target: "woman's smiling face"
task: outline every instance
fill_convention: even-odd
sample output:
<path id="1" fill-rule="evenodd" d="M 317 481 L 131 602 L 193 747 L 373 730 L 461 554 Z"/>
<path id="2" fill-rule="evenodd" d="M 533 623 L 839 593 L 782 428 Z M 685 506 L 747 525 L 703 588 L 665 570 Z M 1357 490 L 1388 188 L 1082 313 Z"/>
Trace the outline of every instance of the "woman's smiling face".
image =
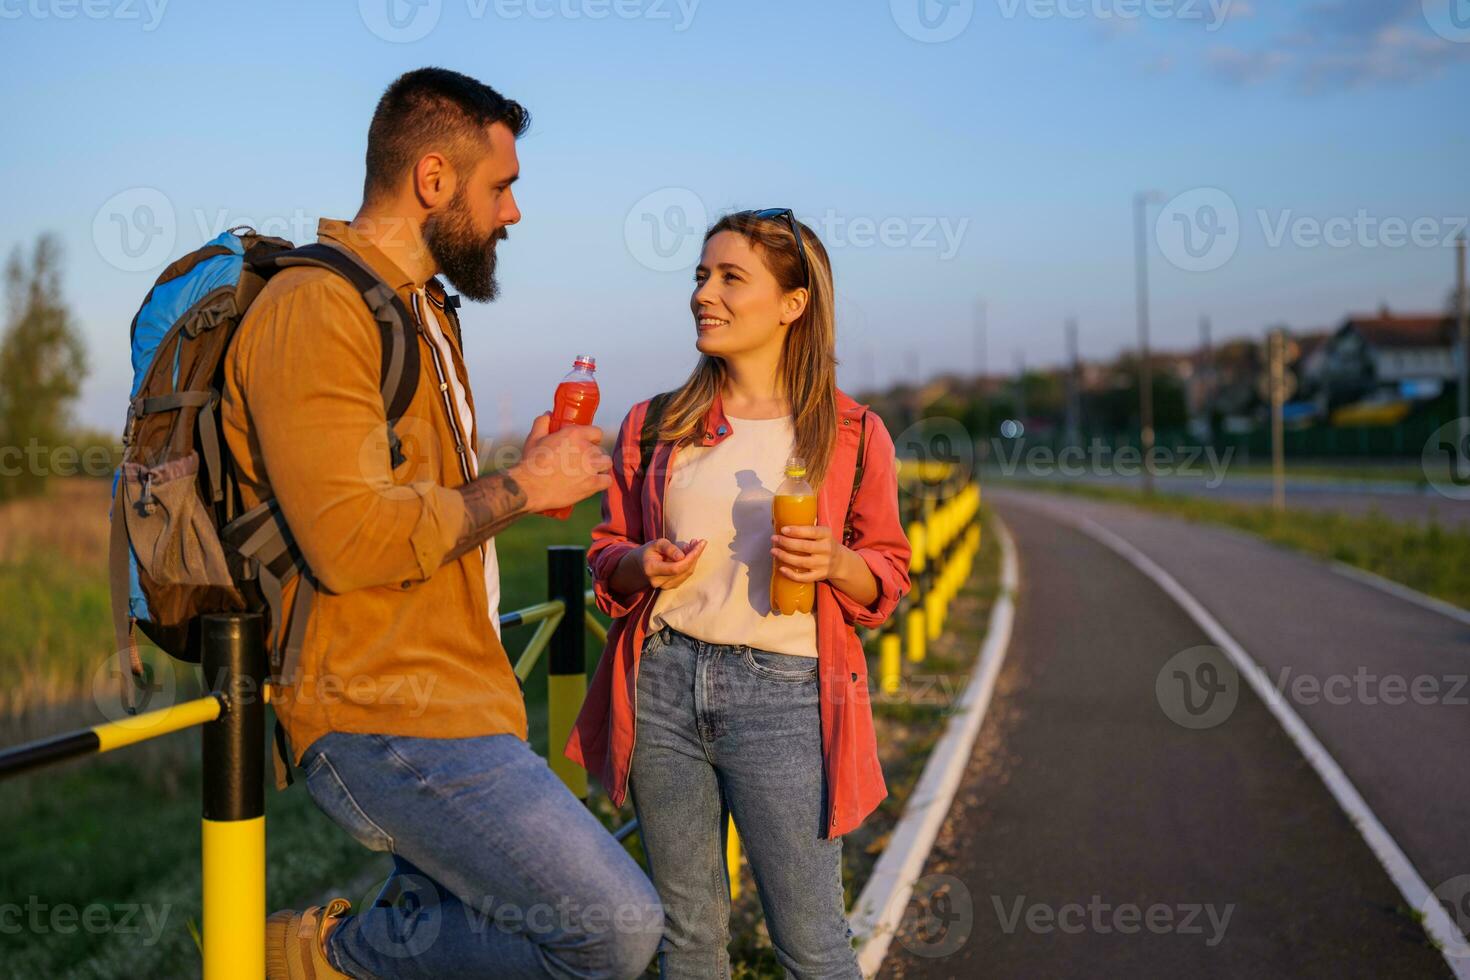
<path id="1" fill-rule="evenodd" d="M 781 344 L 790 324 L 799 317 L 805 305 L 804 290 L 784 291 L 766 264 L 759 249 L 740 233 L 727 230 L 713 235 L 705 244 L 696 272 L 691 304 L 697 331 L 696 347 L 702 354 L 724 357 Z"/>

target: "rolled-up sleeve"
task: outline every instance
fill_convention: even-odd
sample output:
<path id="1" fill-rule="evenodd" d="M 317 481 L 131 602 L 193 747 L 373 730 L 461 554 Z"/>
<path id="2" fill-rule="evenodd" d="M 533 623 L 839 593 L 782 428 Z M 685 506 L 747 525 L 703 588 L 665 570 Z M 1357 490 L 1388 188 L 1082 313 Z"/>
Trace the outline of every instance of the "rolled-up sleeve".
<path id="1" fill-rule="evenodd" d="M 868 605 L 861 604 L 836 587 L 832 589 L 847 622 L 867 628 L 879 626 L 889 618 L 911 586 L 909 569 L 911 548 L 903 529 L 899 506 L 895 447 L 886 428 L 875 414 L 869 420 L 864 474 L 852 509 L 853 540 L 850 548 L 862 558 L 874 576 L 878 589 L 877 597 Z"/>
<path id="2" fill-rule="evenodd" d="M 600 610 L 614 618 L 626 615 L 652 590 L 649 586 L 629 594 L 613 593 L 610 583 L 619 563 L 627 553 L 645 543 L 642 514 L 642 491 L 643 475 L 638 472 L 641 453 L 639 439 L 647 404 L 632 408 L 624 419 L 611 452 L 613 481 L 602 497 L 602 521 L 592 530 L 592 541 L 588 553 L 588 566 L 592 577 L 595 599 Z"/>
<path id="3" fill-rule="evenodd" d="M 334 276 L 305 279 L 244 320 L 236 340 L 234 387 L 242 393 L 268 481 L 306 564 L 323 587 L 334 593 L 428 579 L 440 566 L 462 532 L 466 512 L 461 493 L 436 481 L 423 440 L 440 440 L 434 420 L 406 415 L 395 427 L 421 480 L 396 484 L 389 459 L 386 415 L 380 388 L 381 342 L 377 326 L 352 286 Z"/>

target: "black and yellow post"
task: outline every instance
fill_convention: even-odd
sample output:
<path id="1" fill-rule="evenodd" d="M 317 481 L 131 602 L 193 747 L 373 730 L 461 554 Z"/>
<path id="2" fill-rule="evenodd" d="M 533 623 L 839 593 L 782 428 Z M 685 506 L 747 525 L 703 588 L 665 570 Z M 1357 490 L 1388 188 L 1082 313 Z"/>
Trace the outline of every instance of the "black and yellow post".
<path id="1" fill-rule="evenodd" d="M 202 832 L 203 909 L 203 977 L 208 980 L 263 977 L 265 968 L 264 676 L 266 667 L 260 614 L 205 615 L 201 628 L 203 676 L 222 706 L 218 719 L 203 725 L 203 809 Z"/>
<path id="2" fill-rule="evenodd" d="M 550 640 L 548 670 L 548 758 L 550 767 L 579 799 L 586 800 L 589 793 L 586 770 L 568 760 L 562 750 L 570 733 L 586 693 L 585 611 L 585 549 L 579 546 L 559 545 L 548 547 L 548 599 L 561 601 L 565 604 L 563 616 Z"/>

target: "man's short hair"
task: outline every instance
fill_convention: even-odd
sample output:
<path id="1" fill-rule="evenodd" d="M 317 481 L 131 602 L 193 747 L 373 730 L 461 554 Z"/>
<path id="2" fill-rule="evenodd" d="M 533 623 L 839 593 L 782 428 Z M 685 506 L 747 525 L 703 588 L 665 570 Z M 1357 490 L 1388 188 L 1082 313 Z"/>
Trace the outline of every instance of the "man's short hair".
<path id="1" fill-rule="evenodd" d="M 517 138 L 527 131 L 530 115 L 519 103 L 504 97 L 490 87 L 464 74 L 443 68 L 426 67 L 403 74 L 392 83 L 378 102 L 369 130 L 366 156 L 365 203 L 394 192 L 402 178 L 427 151 L 442 151 L 462 179 L 489 150 L 488 126 L 503 122 Z"/>

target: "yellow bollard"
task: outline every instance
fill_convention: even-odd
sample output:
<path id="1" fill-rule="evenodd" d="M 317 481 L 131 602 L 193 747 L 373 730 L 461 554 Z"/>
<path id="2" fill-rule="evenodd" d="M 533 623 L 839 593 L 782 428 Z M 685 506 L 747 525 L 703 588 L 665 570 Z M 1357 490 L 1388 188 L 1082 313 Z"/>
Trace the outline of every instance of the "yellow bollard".
<path id="1" fill-rule="evenodd" d="M 734 819 L 729 817 L 726 846 L 726 860 L 729 879 L 730 897 L 732 901 L 738 898 L 740 893 L 740 876 L 741 846 Z"/>
<path id="2" fill-rule="evenodd" d="M 908 612 L 906 621 L 907 637 L 907 655 L 910 662 L 919 663 L 925 659 L 925 643 L 926 639 L 925 616 L 923 609 L 916 603 Z"/>
<path id="3" fill-rule="evenodd" d="M 901 685 L 901 643 L 896 631 L 889 630 L 880 637 L 880 690 L 886 694 L 898 693 Z"/>

